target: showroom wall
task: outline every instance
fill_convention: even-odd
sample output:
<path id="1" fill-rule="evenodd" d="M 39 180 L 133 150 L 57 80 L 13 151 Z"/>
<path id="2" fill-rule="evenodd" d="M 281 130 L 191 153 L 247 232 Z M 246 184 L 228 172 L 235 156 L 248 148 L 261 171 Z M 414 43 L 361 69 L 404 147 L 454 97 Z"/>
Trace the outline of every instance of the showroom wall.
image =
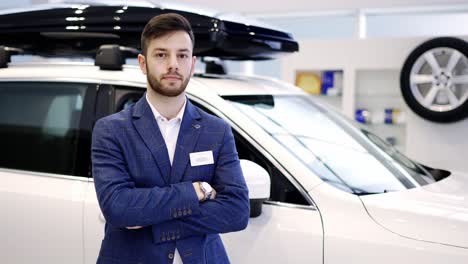
<path id="1" fill-rule="evenodd" d="M 464 26 L 468 23 L 468 4 L 448 4 L 446 5 L 426 5 L 402 7 L 383 8 L 379 9 L 373 8 L 341 9 L 322 11 L 312 11 L 252 14 L 253 17 L 272 25 L 292 33 L 295 38 L 302 41 L 311 40 L 334 40 L 338 41 L 352 39 L 361 39 L 391 37 L 411 37 L 463 35 L 468 35 L 468 27 Z M 281 60 L 255 63 L 254 72 L 256 74 L 280 78 L 281 74 L 279 70 Z M 235 73 L 242 69 L 237 63 L 230 63 L 231 68 Z M 304 51 L 304 47 L 300 47 L 300 52 Z"/>

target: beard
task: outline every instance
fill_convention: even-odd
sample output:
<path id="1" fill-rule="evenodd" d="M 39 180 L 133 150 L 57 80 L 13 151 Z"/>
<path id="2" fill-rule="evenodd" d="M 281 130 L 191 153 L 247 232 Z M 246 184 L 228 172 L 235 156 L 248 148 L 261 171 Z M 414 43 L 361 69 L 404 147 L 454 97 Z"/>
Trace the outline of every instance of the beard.
<path id="1" fill-rule="evenodd" d="M 190 78 L 188 78 L 184 79 L 180 74 L 176 74 L 181 78 L 181 83 L 179 87 L 172 88 L 164 85 L 155 77 L 157 76 L 152 75 L 148 69 L 147 65 L 146 67 L 147 75 L 147 81 L 151 89 L 158 94 L 168 97 L 176 97 L 180 95 L 180 94 L 184 92 L 188 84 Z"/>

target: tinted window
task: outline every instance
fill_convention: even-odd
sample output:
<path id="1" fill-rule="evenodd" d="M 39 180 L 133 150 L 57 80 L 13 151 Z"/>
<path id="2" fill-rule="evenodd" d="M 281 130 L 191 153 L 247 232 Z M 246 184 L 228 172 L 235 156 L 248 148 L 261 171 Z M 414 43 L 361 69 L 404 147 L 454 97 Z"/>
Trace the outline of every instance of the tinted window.
<path id="1" fill-rule="evenodd" d="M 304 163 L 307 167 L 324 181 L 344 191 L 361 195 L 401 190 L 424 185 L 434 182 L 433 178 L 427 171 L 398 152 L 390 146 L 386 145 L 374 135 L 362 131 L 354 127 L 340 116 L 318 106 L 306 95 L 248 95 L 246 96 L 226 96 L 225 99 L 229 100 L 238 109 L 260 126 L 291 153 Z"/>
<path id="2" fill-rule="evenodd" d="M 115 90 L 114 97 L 114 112 L 118 112 L 127 108 L 133 105 L 142 97 L 146 90 L 141 88 L 136 87 L 122 86 L 113 86 Z"/>
<path id="3" fill-rule="evenodd" d="M 24 170 L 52 173 L 73 175 L 76 169 L 76 158 L 78 149 L 79 127 L 87 85 L 83 84 L 57 83 L 0 83 L 0 167 Z"/>

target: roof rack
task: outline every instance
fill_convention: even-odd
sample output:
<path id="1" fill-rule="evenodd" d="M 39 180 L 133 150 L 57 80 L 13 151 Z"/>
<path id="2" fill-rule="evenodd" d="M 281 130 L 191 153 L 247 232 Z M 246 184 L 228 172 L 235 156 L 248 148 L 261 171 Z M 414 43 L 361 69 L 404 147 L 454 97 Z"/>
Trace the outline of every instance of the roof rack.
<path id="1" fill-rule="evenodd" d="M 100 67 L 100 69 L 105 70 L 122 70 L 122 67 L 125 63 L 126 58 L 134 57 L 140 53 L 138 49 L 116 45 L 101 45 L 98 50 L 95 56 L 95 65 Z M 0 46 L 0 68 L 7 68 L 10 61 L 11 63 L 11 56 L 19 54 L 32 54 L 27 51 L 17 48 L 4 46 Z"/>
<path id="2" fill-rule="evenodd" d="M 117 45 L 103 45 L 100 46 L 96 55 L 95 61 L 95 65 L 100 67 L 100 69 L 105 70 L 122 70 L 122 67 L 125 63 L 125 58 L 133 57 L 141 52 L 137 49 L 129 47 L 125 47 Z"/>
<path id="3" fill-rule="evenodd" d="M 226 75 L 227 73 L 226 67 L 223 61 L 217 58 L 206 57 L 202 57 L 201 61 L 206 64 L 205 67 L 205 73 L 209 74 L 213 74 Z"/>
<path id="4" fill-rule="evenodd" d="M 94 65 L 99 67 L 102 70 L 110 70 L 117 71 L 122 70 L 127 58 L 133 58 L 140 53 L 140 50 L 131 47 L 127 47 L 111 44 L 113 45 L 101 45 L 98 50 L 95 56 L 95 61 Z M 221 59 L 213 57 L 202 57 L 201 60 L 205 64 L 205 73 L 223 75 L 227 74 L 226 66 Z M 30 54 L 29 52 L 21 49 L 12 47 L 0 46 L 0 68 L 4 68 L 8 67 L 8 63 L 11 62 L 11 56 L 19 54 Z"/>
<path id="5" fill-rule="evenodd" d="M 23 50 L 18 48 L 2 46 L 0 46 L 0 68 L 4 68 L 8 67 L 8 63 L 11 62 L 11 56 L 16 54 L 23 53 Z"/>

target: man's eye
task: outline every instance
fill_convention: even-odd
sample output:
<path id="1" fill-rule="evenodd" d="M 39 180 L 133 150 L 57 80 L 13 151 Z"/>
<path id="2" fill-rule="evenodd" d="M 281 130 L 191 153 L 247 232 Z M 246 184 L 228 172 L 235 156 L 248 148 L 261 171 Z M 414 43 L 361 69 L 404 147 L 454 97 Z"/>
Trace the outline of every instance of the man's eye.
<path id="1" fill-rule="evenodd" d="M 188 55 L 186 54 L 179 54 L 179 58 L 186 59 L 184 58 L 188 58 Z"/>
<path id="2" fill-rule="evenodd" d="M 162 53 L 158 53 L 154 55 L 158 58 L 165 58 L 166 56 L 166 54 Z"/>

